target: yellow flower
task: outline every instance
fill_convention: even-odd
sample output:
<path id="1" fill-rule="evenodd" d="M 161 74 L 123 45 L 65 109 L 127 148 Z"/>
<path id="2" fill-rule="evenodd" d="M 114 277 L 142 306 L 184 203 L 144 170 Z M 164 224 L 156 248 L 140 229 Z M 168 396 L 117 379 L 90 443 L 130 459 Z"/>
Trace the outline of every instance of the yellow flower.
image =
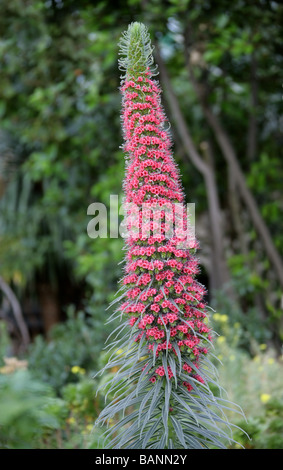
<path id="1" fill-rule="evenodd" d="M 216 321 L 222 322 L 224 323 L 228 321 L 228 316 L 226 314 L 222 314 L 217 313 L 213 314 L 213 319 Z"/>
<path id="2" fill-rule="evenodd" d="M 270 365 L 274 364 L 275 361 L 274 358 L 268 358 L 267 363 Z"/>
<path id="3" fill-rule="evenodd" d="M 271 395 L 264 393 L 262 394 L 261 394 L 260 398 L 261 402 L 265 404 L 266 403 L 270 400 L 271 396 Z"/>
<path id="4" fill-rule="evenodd" d="M 266 350 L 267 346 L 266 344 L 261 344 L 259 347 L 260 350 L 262 351 Z"/>
<path id="5" fill-rule="evenodd" d="M 228 320 L 228 316 L 225 314 L 221 315 L 220 316 L 220 321 L 224 323 L 226 323 Z"/>

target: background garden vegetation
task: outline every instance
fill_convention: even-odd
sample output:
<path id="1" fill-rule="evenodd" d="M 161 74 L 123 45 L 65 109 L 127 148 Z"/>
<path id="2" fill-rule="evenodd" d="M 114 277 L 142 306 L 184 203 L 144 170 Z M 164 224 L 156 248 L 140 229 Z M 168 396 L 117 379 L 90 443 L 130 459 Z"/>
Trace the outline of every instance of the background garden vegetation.
<path id="1" fill-rule="evenodd" d="M 109 205 L 109 194 L 122 195 L 124 161 L 120 123 L 121 97 L 119 92 L 120 76 L 117 65 L 118 39 L 131 21 L 141 21 L 147 25 L 154 41 L 163 94 L 163 102 L 171 127 L 175 158 L 180 167 L 187 201 L 196 203 L 196 233 L 201 245 L 199 254 L 202 271 L 200 281 L 208 287 L 214 328 L 219 334 L 215 342 L 216 354 L 224 364 L 219 367 L 220 380 L 231 400 L 241 405 L 247 415 L 247 423 L 232 419 L 249 433 L 251 441 L 241 434 L 235 437 L 247 448 L 283 448 L 282 339 L 283 335 L 282 294 L 283 281 L 282 188 L 283 173 L 282 156 L 282 31 L 283 8 L 279 1 L 251 1 L 149 0 L 142 2 L 134 0 L 111 2 L 104 1 L 40 0 L 0 0 L 1 11 L 0 28 L 0 342 L 0 448 L 99 448 L 99 432 L 90 433 L 94 421 L 103 406 L 104 397 L 96 394 L 98 383 L 108 378 L 89 378 L 108 360 L 102 346 L 113 325 L 104 326 L 111 310 L 105 311 L 114 296 L 121 273 L 123 239 L 90 239 L 87 234 L 87 206 L 96 201 Z"/>

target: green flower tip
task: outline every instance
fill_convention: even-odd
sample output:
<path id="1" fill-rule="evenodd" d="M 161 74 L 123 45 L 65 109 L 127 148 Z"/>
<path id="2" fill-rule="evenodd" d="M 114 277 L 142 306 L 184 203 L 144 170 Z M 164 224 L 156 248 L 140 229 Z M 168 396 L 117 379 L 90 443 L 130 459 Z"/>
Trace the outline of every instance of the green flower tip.
<path id="1" fill-rule="evenodd" d="M 136 77 L 143 73 L 149 69 L 153 73 L 152 65 L 154 64 L 153 56 L 152 55 L 153 49 L 147 27 L 142 23 L 138 22 L 134 22 L 129 25 L 127 30 L 122 35 L 119 44 L 120 49 L 119 52 L 120 57 L 119 61 L 119 67 L 121 71 L 126 72 L 123 78 Z"/>

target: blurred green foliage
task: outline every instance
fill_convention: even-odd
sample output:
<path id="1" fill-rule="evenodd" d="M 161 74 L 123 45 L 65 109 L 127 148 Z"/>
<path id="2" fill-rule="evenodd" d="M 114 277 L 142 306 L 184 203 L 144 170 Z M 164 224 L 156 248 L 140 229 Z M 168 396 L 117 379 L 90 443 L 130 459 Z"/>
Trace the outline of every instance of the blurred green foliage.
<path id="1" fill-rule="evenodd" d="M 0 444 L 1 448 L 5 447 L 16 448 L 29 448 L 33 439 L 41 439 L 44 427 L 56 428 L 58 426 L 58 422 L 54 416 L 50 412 L 45 412 L 43 408 L 52 395 L 52 390 L 49 385 L 34 381 L 28 371 L 18 371 L 10 375 L 0 375 L 0 390 L 1 404 L 0 427 Z"/>
<path id="2" fill-rule="evenodd" d="M 24 287 L 36 277 L 38 273 L 57 283 L 62 271 L 70 267 L 69 256 L 71 252 L 72 265 L 85 265 L 85 254 L 92 250 L 91 258 L 94 266 L 106 258 L 99 244 L 90 243 L 85 229 L 90 218 L 86 215 L 88 205 L 97 197 L 107 203 L 108 189 L 119 194 L 122 182 L 115 176 L 122 173 L 122 156 L 114 136 L 119 135 L 119 96 L 116 91 L 118 83 L 117 76 L 107 80 L 108 68 L 114 66 L 113 46 L 106 45 L 105 33 L 92 35 L 83 11 L 64 14 L 58 9 L 58 18 L 54 16 L 57 11 L 43 2 L 26 1 L 22 3 L 14 0 L 10 3 L 1 2 L 2 15 L 0 20 L 2 69 L 0 98 L 2 113 L 1 135 L 4 147 L 15 165 L 11 167 L 10 174 L 11 181 L 1 201 L 1 264 L 1 272 L 7 280 L 12 280 Z M 71 243 L 75 242 L 75 249 L 71 250 Z M 109 169 L 108 174 L 105 170 L 106 164 Z M 72 11 L 76 5 L 70 5 Z M 107 46 L 110 51 L 106 54 Z M 30 223 L 26 223 L 27 216 Z"/>
<path id="3" fill-rule="evenodd" d="M 187 72 L 185 61 L 184 35 L 189 24 L 191 29 L 190 60 L 194 63 L 196 75 L 209 90 L 209 104 L 223 120 L 248 182 L 278 249 L 282 251 L 283 241 L 279 221 L 282 208 L 281 185 L 283 170 L 280 155 L 279 117 L 282 110 L 280 71 L 282 64 L 279 39 L 282 32 L 282 7 L 276 2 L 263 1 L 264 15 L 258 6 L 248 2 L 222 0 L 216 3 L 193 0 L 178 2 L 168 0 L 162 8 L 159 1 L 151 0 L 144 5 L 136 1 L 118 2 L 114 5 L 104 1 L 76 3 L 72 0 L 58 1 L 0 1 L 2 14 L 0 20 L 1 46 L 0 65 L 1 155 L 4 165 L 2 196 L 0 200 L 0 249 L 1 275 L 14 286 L 19 295 L 37 297 L 39 282 L 44 281 L 68 290 L 60 301 L 65 309 L 72 301 L 80 308 L 90 307 L 99 322 L 114 292 L 121 273 L 120 267 L 122 239 L 89 239 L 87 207 L 96 200 L 109 206 L 109 194 L 122 194 L 124 159 L 120 146 L 123 140 L 120 124 L 121 99 L 118 90 L 120 79 L 117 64 L 118 40 L 122 32 L 133 19 L 147 24 L 153 39 L 159 42 L 183 113 L 197 148 L 205 141 L 210 141 L 214 150 L 214 162 L 220 202 L 227 219 L 230 250 L 230 270 L 243 312 L 254 308 L 254 290 L 261 291 L 262 317 L 268 317 L 272 309 L 272 335 L 282 330 L 279 312 L 280 295 L 268 261 L 259 244 L 257 235 L 246 214 L 242 222 L 247 251 L 243 252 L 231 218 L 227 172 L 213 134 L 207 125 Z M 208 204 L 204 182 L 197 170 L 182 157 L 183 151 L 172 120 L 175 156 L 183 175 L 184 188 L 190 202 L 196 202 L 197 217 L 207 210 Z M 254 154 L 249 154 L 249 129 L 255 125 Z M 80 285 L 80 291 L 75 298 L 70 299 L 72 287 Z M 166 112 L 166 89 L 163 98 Z M 251 101 L 254 93 L 256 102 Z"/>

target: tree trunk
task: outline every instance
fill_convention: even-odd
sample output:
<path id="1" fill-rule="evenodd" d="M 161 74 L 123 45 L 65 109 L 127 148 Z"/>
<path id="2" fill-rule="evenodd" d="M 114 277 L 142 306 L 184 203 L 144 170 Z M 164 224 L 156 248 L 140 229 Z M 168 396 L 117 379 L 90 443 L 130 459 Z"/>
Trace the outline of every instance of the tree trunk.
<path id="1" fill-rule="evenodd" d="M 208 158 L 209 154 L 209 148 L 207 143 L 206 146 L 206 162 L 202 159 L 193 142 L 183 115 L 171 84 L 166 67 L 160 55 L 158 47 L 156 47 L 155 52 L 156 58 L 159 68 L 162 80 L 164 84 L 164 89 L 168 99 L 168 103 L 171 110 L 172 117 L 175 121 L 177 130 L 184 147 L 186 154 L 189 159 L 204 177 L 207 192 L 212 244 L 212 271 L 211 275 L 212 285 L 215 289 L 223 288 L 230 278 L 224 255 L 224 251 L 223 236 L 221 224 L 221 214 L 214 172 L 211 159 Z"/>
<path id="2" fill-rule="evenodd" d="M 242 199 L 246 205 L 255 228 L 261 239 L 267 255 L 274 268 L 281 286 L 283 289 L 283 265 L 282 260 L 274 244 L 266 224 L 261 215 L 256 202 L 246 183 L 245 177 L 241 169 L 235 152 L 231 142 L 219 118 L 213 112 L 207 102 L 206 97 L 207 93 L 203 83 L 200 85 L 197 81 L 193 72 L 192 66 L 189 59 L 187 47 L 185 47 L 186 62 L 190 79 L 198 97 L 207 121 L 215 136 L 224 157 L 233 174 Z"/>

